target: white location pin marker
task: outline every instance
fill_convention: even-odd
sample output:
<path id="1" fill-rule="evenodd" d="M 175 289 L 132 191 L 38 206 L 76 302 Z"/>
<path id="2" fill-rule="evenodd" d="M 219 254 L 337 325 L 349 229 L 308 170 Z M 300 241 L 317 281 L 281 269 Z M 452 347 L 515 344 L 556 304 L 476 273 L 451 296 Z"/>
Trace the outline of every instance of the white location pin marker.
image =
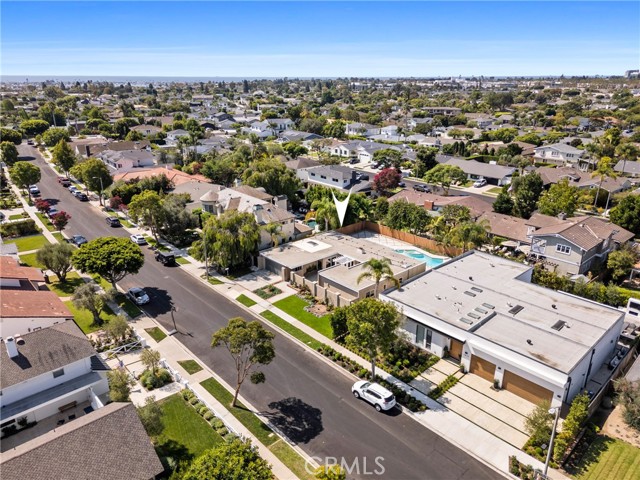
<path id="1" fill-rule="evenodd" d="M 341 228 L 342 227 L 346 212 L 348 206 L 351 193 L 351 188 L 348 195 L 346 199 L 342 201 L 338 201 L 333 191 L 332 192 L 332 196 L 335 204 L 339 219 Z"/>

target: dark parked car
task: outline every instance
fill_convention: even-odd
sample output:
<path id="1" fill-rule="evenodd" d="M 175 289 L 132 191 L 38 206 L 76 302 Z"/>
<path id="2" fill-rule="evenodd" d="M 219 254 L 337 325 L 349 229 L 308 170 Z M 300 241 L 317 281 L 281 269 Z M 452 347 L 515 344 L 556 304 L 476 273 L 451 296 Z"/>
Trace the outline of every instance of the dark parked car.
<path id="1" fill-rule="evenodd" d="M 89 201 L 89 200 L 88 196 L 84 193 L 82 192 L 80 192 L 75 195 L 78 200 L 85 202 Z"/>
<path id="2" fill-rule="evenodd" d="M 73 244 L 79 247 L 82 245 L 87 243 L 87 239 L 83 236 L 79 235 L 73 235 L 68 241 Z"/>
<path id="3" fill-rule="evenodd" d="M 176 262 L 174 254 L 170 252 L 166 252 L 158 251 L 155 254 L 155 259 L 161 263 L 165 266 L 172 266 L 176 264 Z"/>
<path id="4" fill-rule="evenodd" d="M 431 189 L 426 185 L 420 184 L 414 184 L 412 188 L 416 191 L 427 193 L 431 193 Z"/>
<path id="5" fill-rule="evenodd" d="M 113 217 L 106 217 L 106 222 L 109 226 L 114 228 L 117 227 L 121 227 L 121 223 L 120 222 L 117 218 Z"/>

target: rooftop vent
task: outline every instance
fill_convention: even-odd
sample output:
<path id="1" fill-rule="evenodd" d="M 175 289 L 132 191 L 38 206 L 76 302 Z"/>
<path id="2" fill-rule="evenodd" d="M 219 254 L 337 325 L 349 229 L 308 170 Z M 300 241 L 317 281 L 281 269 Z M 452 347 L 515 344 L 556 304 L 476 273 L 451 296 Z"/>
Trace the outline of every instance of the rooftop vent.
<path id="1" fill-rule="evenodd" d="M 528 339 L 526 341 L 528 345 L 533 345 L 533 344 L 532 340 Z"/>
<path id="2" fill-rule="evenodd" d="M 474 310 L 484 315 L 485 315 L 489 312 L 487 310 L 479 307 L 476 307 Z"/>
<path id="3" fill-rule="evenodd" d="M 492 310 L 495 309 L 495 306 L 491 304 L 486 303 L 482 303 L 482 306 Z"/>
<path id="4" fill-rule="evenodd" d="M 566 324 L 566 322 L 561 320 L 558 320 L 551 328 L 558 331 L 560 331 Z"/>
<path id="5" fill-rule="evenodd" d="M 472 325 L 473 323 L 474 322 L 466 318 L 462 317 L 458 319 L 465 324 Z"/>
<path id="6" fill-rule="evenodd" d="M 469 296 L 474 297 L 476 296 L 476 294 L 470 291 L 466 291 L 463 293 Z"/>
<path id="7" fill-rule="evenodd" d="M 515 315 L 524 309 L 524 307 L 520 305 L 516 305 L 510 309 L 509 312 L 511 314 Z"/>
<path id="8" fill-rule="evenodd" d="M 470 281 L 473 281 L 473 278 L 474 277 L 470 276 L 468 277 Z"/>
<path id="9" fill-rule="evenodd" d="M 477 320 L 478 320 L 482 317 L 476 313 L 470 312 L 466 314 L 468 315 L 468 316 Z"/>
<path id="10" fill-rule="evenodd" d="M 484 291 L 481 288 L 477 287 L 473 286 L 475 287 L 471 287 L 471 290 L 477 292 L 477 293 L 481 293 Z"/>
<path id="11" fill-rule="evenodd" d="M 15 340 L 13 336 L 9 336 L 5 341 L 5 345 L 7 350 L 8 355 L 10 358 L 14 358 L 18 356 L 19 354 L 17 346 Z"/>

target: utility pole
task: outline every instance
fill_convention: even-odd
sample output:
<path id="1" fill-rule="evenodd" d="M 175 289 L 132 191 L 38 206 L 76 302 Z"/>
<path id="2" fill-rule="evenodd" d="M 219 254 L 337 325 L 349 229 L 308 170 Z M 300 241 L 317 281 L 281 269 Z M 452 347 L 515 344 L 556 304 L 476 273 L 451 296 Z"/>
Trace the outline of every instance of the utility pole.
<path id="1" fill-rule="evenodd" d="M 202 239 L 204 252 L 205 264 L 205 277 L 208 282 L 209 279 L 209 272 L 207 250 L 207 244 L 206 240 L 205 229 L 203 229 L 203 237 Z"/>

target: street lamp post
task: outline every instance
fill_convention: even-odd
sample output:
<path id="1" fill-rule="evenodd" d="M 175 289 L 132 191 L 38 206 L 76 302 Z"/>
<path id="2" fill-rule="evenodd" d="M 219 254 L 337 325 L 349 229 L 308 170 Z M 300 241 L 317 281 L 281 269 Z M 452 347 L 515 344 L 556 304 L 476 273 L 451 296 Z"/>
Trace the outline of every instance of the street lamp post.
<path id="1" fill-rule="evenodd" d="M 103 182 L 102 177 L 95 177 L 94 175 L 93 179 L 99 179 L 100 183 L 101 190 L 100 191 L 100 195 L 99 199 L 100 205 L 103 205 L 103 190 L 104 190 L 103 186 Z"/>
<path id="2" fill-rule="evenodd" d="M 555 417 L 554 421 L 549 445 L 543 473 L 544 478 L 547 478 L 547 474 L 550 461 L 553 450 L 553 444 L 557 428 L 558 418 L 559 420 L 560 407 L 555 407 L 548 410 L 550 414 L 555 413 Z"/>
<path id="3" fill-rule="evenodd" d="M 171 332 L 168 332 L 169 337 L 170 336 L 175 334 L 178 333 L 174 315 L 174 312 L 177 312 L 177 308 L 172 304 L 171 306 L 171 310 L 170 311 L 173 324 L 174 328 Z"/>

